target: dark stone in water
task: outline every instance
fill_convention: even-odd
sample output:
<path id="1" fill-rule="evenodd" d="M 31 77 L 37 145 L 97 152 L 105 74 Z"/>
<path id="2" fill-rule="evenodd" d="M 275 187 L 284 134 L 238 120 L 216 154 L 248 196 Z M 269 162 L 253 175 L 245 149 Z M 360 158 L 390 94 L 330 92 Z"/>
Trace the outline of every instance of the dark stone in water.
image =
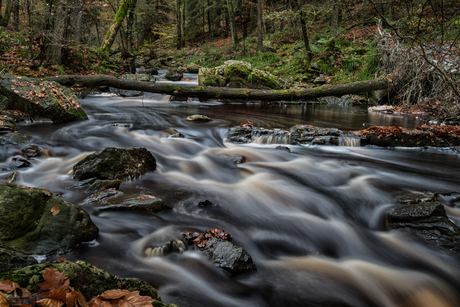
<path id="1" fill-rule="evenodd" d="M 183 77 L 183 73 L 180 69 L 176 68 L 173 68 L 167 72 L 165 76 L 165 78 L 171 81 L 180 81 Z"/>
<path id="2" fill-rule="evenodd" d="M 38 264 L 37 260 L 33 257 L 29 255 L 19 252 L 3 248 L 0 248 L 0 273 L 19 269 L 29 265 Z"/>
<path id="3" fill-rule="evenodd" d="M 141 147 L 115 148 L 112 147 L 103 149 L 92 154 L 75 164 L 73 168 L 74 178 L 81 180 L 83 180 L 94 177 L 99 179 L 118 180 L 133 180 L 140 177 L 149 171 L 154 171 L 156 167 L 156 161 L 152 154 L 146 149 Z"/>
<path id="4" fill-rule="evenodd" d="M 274 149 L 280 150 L 284 150 L 288 152 L 291 152 L 291 149 L 289 147 L 283 146 L 278 146 Z"/>
<path id="5" fill-rule="evenodd" d="M 460 253 L 460 228 L 453 223 L 448 217 L 444 206 L 434 198 L 434 194 L 411 194 L 395 199 L 406 204 L 393 208 L 387 215 L 387 221 L 390 228 L 395 229 L 412 234 L 421 239 L 430 243 L 452 251 L 456 253 Z"/>
<path id="6" fill-rule="evenodd" d="M 120 180 L 101 180 L 97 179 L 90 185 L 86 191 L 89 192 L 94 192 L 107 189 L 114 189 L 118 190 L 120 185 L 123 182 Z"/>
<path id="7" fill-rule="evenodd" d="M 184 138 L 184 135 L 183 135 L 178 131 L 174 129 L 170 128 L 171 129 L 166 129 L 162 131 L 161 130 L 159 134 L 162 138 L 164 136 L 172 138 Z"/>
<path id="8" fill-rule="evenodd" d="M 198 206 L 203 207 L 213 206 L 213 203 L 208 200 L 204 200 L 204 201 L 198 203 Z"/>
<path id="9" fill-rule="evenodd" d="M 0 138 L 0 145 L 19 145 L 27 143 L 33 138 L 32 136 L 15 132 L 13 133 L 9 133 Z"/>
<path id="10" fill-rule="evenodd" d="M 12 158 L 12 162 L 10 163 L 10 167 L 17 168 L 22 168 L 29 167 L 31 166 L 31 162 L 24 158 L 20 156 L 16 156 Z"/>
<path id="11" fill-rule="evenodd" d="M 33 144 L 32 144 L 22 150 L 22 154 L 29 158 L 34 157 L 48 156 L 49 155 L 49 151 L 48 150 Z"/>

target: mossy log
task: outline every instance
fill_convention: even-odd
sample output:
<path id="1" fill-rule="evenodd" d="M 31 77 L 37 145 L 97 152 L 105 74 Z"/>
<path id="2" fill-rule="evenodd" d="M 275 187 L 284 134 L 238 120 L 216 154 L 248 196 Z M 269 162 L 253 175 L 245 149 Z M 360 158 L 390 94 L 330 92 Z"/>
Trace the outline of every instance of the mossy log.
<path id="1" fill-rule="evenodd" d="M 63 85 L 71 86 L 75 85 L 88 87 L 107 86 L 128 90 L 135 90 L 156 93 L 161 93 L 178 96 L 205 98 L 239 99 L 246 100 L 279 101 L 305 100 L 322 97 L 331 96 L 340 96 L 348 94 L 356 94 L 390 88 L 395 84 L 390 79 L 385 78 L 335 85 L 326 85 L 313 88 L 303 89 L 267 90 L 221 87 L 198 86 L 158 83 L 153 83 L 122 79 L 108 75 L 63 75 L 47 78 L 46 80 L 58 82 Z"/>

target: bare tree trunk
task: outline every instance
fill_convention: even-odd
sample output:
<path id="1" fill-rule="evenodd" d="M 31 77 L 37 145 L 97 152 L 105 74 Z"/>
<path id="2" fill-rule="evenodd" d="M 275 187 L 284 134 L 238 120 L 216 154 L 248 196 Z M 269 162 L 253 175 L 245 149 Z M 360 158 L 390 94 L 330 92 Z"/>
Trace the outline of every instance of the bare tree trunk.
<path id="1" fill-rule="evenodd" d="M 332 7 L 331 26 L 331 33 L 334 38 L 337 36 L 338 27 L 339 11 L 339 0 L 334 0 L 333 7 Z"/>
<path id="2" fill-rule="evenodd" d="M 109 52 L 111 47 L 112 47 L 114 41 L 119 30 L 122 25 L 123 21 L 126 16 L 128 12 L 128 8 L 131 2 L 131 0 L 122 0 L 121 4 L 111 25 L 101 46 L 101 50 L 107 53 Z"/>
<path id="3" fill-rule="evenodd" d="M 262 0 L 258 0 L 257 5 L 257 21 L 258 39 L 258 49 L 259 53 L 262 53 L 263 51 L 263 47 L 262 28 Z"/>
<path id="4" fill-rule="evenodd" d="M 79 12 L 77 18 L 77 27 L 75 33 L 76 36 L 75 39 L 76 42 L 79 43 L 83 42 L 83 10 Z"/>
<path id="5" fill-rule="evenodd" d="M 5 11 L 2 17 L 1 15 L 0 25 L 2 27 L 7 27 L 12 11 L 13 4 L 13 0 L 8 0 L 8 3 L 7 1 Z"/>
<path id="6" fill-rule="evenodd" d="M 20 4 L 20 0 L 14 0 L 13 3 L 12 10 L 13 20 L 12 25 L 12 29 L 17 32 L 18 31 L 19 31 L 19 21 Z"/>
<path id="7" fill-rule="evenodd" d="M 230 24 L 231 33 L 232 41 L 234 46 L 237 46 L 239 42 L 238 39 L 236 26 L 234 12 L 232 2 L 232 0 L 227 0 L 227 6 Z"/>
<path id="8" fill-rule="evenodd" d="M 137 3 L 137 0 L 132 0 L 130 6 L 129 5 L 129 10 L 126 28 L 126 35 L 127 51 L 131 53 L 132 53 L 133 49 L 132 50 L 133 37 L 134 29 L 133 28 L 135 16 L 135 12 Z"/>
<path id="9" fill-rule="evenodd" d="M 176 12 L 177 31 L 177 49 L 181 49 L 182 47 L 182 23 L 181 19 L 182 15 L 181 14 L 181 0 L 176 0 L 177 11 Z"/>
<path id="10" fill-rule="evenodd" d="M 196 86 L 178 85 L 174 84 L 145 82 L 132 80 L 120 79 L 116 77 L 108 75 L 61 75 L 59 76 L 44 78 L 48 81 L 55 81 L 63 85 L 70 86 L 74 85 L 91 87 L 106 86 L 129 90 L 136 90 L 155 93 L 162 93 L 171 95 L 204 98 L 243 99 L 252 100 L 275 101 L 282 101 L 303 100 L 328 96 L 340 96 L 348 94 L 355 94 L 390 88 L 395 85 L 388 78 L 384 78 L 338 85 L 326 85 L 314 88 L 304 89 L 272 90 L 243 89 L 239 88 L 218 87 Z"/>
<path id="11" fill-rule="evenodd" d="M 302 11 L 300 0 L 298 0 L 298 5 L 300 20 L 302 32 L 302 36 L 306 51 L 307 55 L 307 61 L 310 62 L 312 58 L 312 51 L 309 42 L 308 34 L 306 24 L 303 9 Z"/>
<path id="12" fill-rule="evenodd" d="M 62 63 L 62 51 L 64 38 L 65 26 L 67 15 L 66 9 L 68 4 L 67 0 L 61 0 L 56 12 L 56 18 L 53 33 L 50 44 L 48 48 L 47 60 L 54 64 L 58 64 L 58 65 Z"/>

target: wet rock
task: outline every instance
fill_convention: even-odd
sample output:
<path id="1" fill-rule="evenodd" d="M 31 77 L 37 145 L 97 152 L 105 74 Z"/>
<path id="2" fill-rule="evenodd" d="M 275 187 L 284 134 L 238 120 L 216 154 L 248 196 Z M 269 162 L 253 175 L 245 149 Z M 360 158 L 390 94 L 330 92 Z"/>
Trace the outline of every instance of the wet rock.
<path id="1" fill-rule="evenodd" d="M 171 95 L 169 99 L 170 102 L 183 102 L 188 101 L 189 97 L 185 96 L 179 96 Z"/>
<path id="2" fill-rule="evenodd" d="M 236 164 L 240 164 L 248 162 L 247 161 L 247 160 L 245 156 L 237 155 L 229 155 L 231 156 L 227 156 L 229 160 Z"/>
<path id="3" fill-rule="evenodd" d="M 283 146 L 278 146 L 274 149 L 281 150 L 283 150 L 289 152 L 291 152 L 291 149 L 289 147 Z"/>
<path id="4" fill-rule="evenodd" d="M 200 202 L 199 201 L 198 206 L 202 207 L 206 207 L 213 206 L 213 203 L 208 200 L 205 200 Z"/>
<path id="5" fill-rule="evenodd" d="M 16 124 L 14 120 L 6 115 L 0 115 L 0 131 L 15 131 L 16 129 Z"/>
<path id="6" fill-rule="evenodd" d="M 397 229 L 401 231 L 409 233 L 423 240 L 456 253 L 460 253 L 460 228 L 453 223 L 447 216 L 444 206 L 439 202 L 434 200 L 431 195 L 423 194 L 416 194 L 412 195 L 407 195 L 396 200 L 406 203 L 406 205 L 399 206 L 394 208 L 388 212 L 386 218 L 390 229 Z"/>
<path id="7" fill-rule="evenodd" d="M 80 243 L 97 239 L 98 229 L 84 210 L 72 204 L 62 200 L 47 190 L 36 188 L 22 187 L 12 184 L 0 184 L 0 215 L 2 219 L 0 226 L 0 246 L 14 248 L 19 251 L 38 254 L 64 253 L 72 250 Z"/>
<path id="8" fill-rule="evenodd" d="M 227 136 L 226 141 L 236 143 L 250 143 L 252 140 L 252 135 L 253 129 L 238 127 L 237 128 L 229 130 Z"/>
<path id="9" fill-rule="evenodd" d="M 129 90 L 119 90 L 119 95 L 122 97 L 128 97 L 126 98 L 133 97 L 137 97 L 145 95 L 143 94 L 145 93 L 141 91 Z"/>
<path id="10" fill-rule="evenodd" d="M 10 173 L 3 177 L 0 182 L 10 184 L 10 183 L 14 183 L 16 181 L 17 173 L 18 172 L 14 171 Z"/>
<path id="11" fill-rule="evenodd" d="M 38 263 L 36 259 L 29 255 L 19 252 L 3 248 L 0 248 L 0 273 L 6 272 L 19 269 L 28 266 Z"/>
<path id="12" fill-rule="evenodd" d="M 180 138 L 184 138 L 184 135 L 183 135 L 178 131 L 174 129 L 166 129 L 160 132 L 160 134 L 161 137 Z"/>
<path id="13" fill-rule="evenodd" d="M 444 147 L 449 146 L 444 140 L 438 139 L 434 133 L 427 131 L 415 131 L 403 130 L 399 127 L 394 129 L 394 131 L 383 135 L 380 131 L 373 132 L 372 129 L 379 127 L 371 127 L 365 130 L 369 131 L 363 133 L 363 138 L 361 142 L 363 146 L 367 145 L 371 145 L 385 147 Z"/>
<path id="14" fill-rule="evenodd" d="M 186 119 L 186 121 L 199 122 L 199 123 L 204 122 L 212 121 L 212 119 L 204 115 L 195 114 L 195 115 L 188 116 Z"/>
<path id="15" fill-rule="evenodd" d="M 165 76 L 165 78 L 171 81 L 178 81 L 182 80 L 183 76 L 183 72 L 179 69 L 177 68 L 173 68 L 167 72 Z"/>
<path id="16" fill-rule="evenodd" d="M 155 82 L 155 78 L 153 78 L 149 75 L 151 74 L 125 74 L 121 76 L 122 79 L 139 81 L 148 82 Z"/>
<path id="17" fill-rule="evenodd" d="M 335 128 L 323 128 L 315 127 L 308 125 L 297 125 L 290 128 L 291 144 L 297 145 L 298 144 L 321 145 L 339 145 L 339 138 L 341 134 L 341 131 Z"/>
<path id="18" fill-rule="evenodd" d="M 0 274 L 0 279 L 8 279 L 19 284 L 22 287 L 26 288 L 32 293 L 37 293 L 40 289 L 37 284 L 42 281 L 43 271 L 48 268 L 54 268 L 63 273 L 70 280 L 70 286 L 78 290 L 89 300 L 107 290 L 118 289 L 125 289 L 131 291 L 140 291 L 140 295 L 145 296 L 149 296 L 158 301 L 154 301 L 154 306 L 158 307 L 165 306 L 161 301 L 160 295 L 157 290 L 142 280 L 135 278 L 121 278 L 80 260 L 75 262 L 66 260 L 64 261 L 57 261 L 47 262 L 30 266 L 18 270 Z"/>
<path id="19" fill-rule="evenodd" d="M 42 147 L 37 146 L 37 145 L 32 144 L 22 150 L 22 154 L 27 157 L 29 158 L 36 157 L 41 157 L 43 156 L 48 157 L 49 155 L 49 150 Z"/>
<path id="20" fill-rule="evenodd" d="M 118 190 L 120 185 L 123 182 L 120 180 L 99 180 L 97 179 L 88 187 L 87 192 L 94 192 L 107 189 L 113 189 Z"/>
<path id="21" fill-rule="evenodd" d="M 20 156 L 14 156 L 13 158 L 12 156 L 12 161 L 9 166 L 13 168 L 22 168 L 29 167 L 31 166 L 31 162 L 24 158 Z"/>
<path id="22" fill-rule="evenodd" d="M 21 122 L 25 122 L 30 120 L 30 116 L 26 113 L 18 110 L 1 110 L 0 113 L 2 115 L 6 115 L 17 123 Z"/>
<path id="23" fill-rule="evenodd" d="M 165 204 L 163 200 L 154 196 L 145 194 L 124 194 L 123 192 L 110 189 L 108 190 L 98 192 L 92 195 L 84 201 L 84 204 L 90 205 L 100 210 L 114 210 L 133 211 L 155 213 L 171 209 L 169 205 Z"/>
<path id="24" fill-rule="evenodd" d="M 0 94 L 9 98 L 9 108 L 16 109 L 27 113 L 33 118 L 37 117 L 50 119 L 54 122 L 66 122 L 83 119 L 87 119 L 87 116 L 74 93 L 68 89 L 55 82 L 43 81 L 36 79 L 16 76 L 9 73 L 0 75 Z"/>
<path id="25" fill-rule="evenodd" d="M 96 178 L 91 178 L 84 180 L 77 183 L 71 186 L 65 188 L 68 189 L 79 189 L 83 188 L 88 187 L 92 184 L 97 180 L 99 180 Z"/>
<path id="26" fill-rule="evenodd" d="M 229 241 L 213 237 L 207 240 L 205 247 L 201 249 L 205 254 L 209 256 L 212 263 L 217 266 L 229 272 L 233 275 L 238 275 L 249 271 L 256 270 L 256 267 L 250 255 L 241 247 L 236 246 Z"/>
<path id="27" fill-rule="evenodd" d="M 149 171 L 154 171 L 156 167 L 156 161 L 152 154 L 147 149 L 140 147 L 118 148 L 109 147 L 91 154 L 73 166 L 74 178 L 81 180 L 92 178 L 104 179 L 131 180 L 137 179 Z"/>
<path id="28" fill-rule="evenodd" d="M 27 143 L 33 139 L 33 137 L 29 135 L 23 134 L 16 132 L 12 133 L 10 133 L 3 135 L 0 139 L 0 145 L 21 145 Z"/>

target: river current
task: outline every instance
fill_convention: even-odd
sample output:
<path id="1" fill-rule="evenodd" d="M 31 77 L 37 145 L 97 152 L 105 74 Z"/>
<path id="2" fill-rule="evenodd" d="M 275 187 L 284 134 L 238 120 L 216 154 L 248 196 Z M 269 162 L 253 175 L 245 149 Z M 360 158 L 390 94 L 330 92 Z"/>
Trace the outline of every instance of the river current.
<path id="1" fill-rule="evenodd" d="M 141 146 L 147 148 L 157 160 L 157 169 L 138 180 L 122 184 L 120 190 L 126 193 L 144 193 L 161 197 L 175 209 L 156 214 L 108 211 L 100 212 L 90 207 L 84 207 L 100 230 L 99 240 L 81 246 L 71 253 L 47 258 L 53 260 L 62 257 L 72 260 L 81 259 L 121 277 L 138 277 L 158 288 L 164 302 L 186 307 L 211 306 L 239 307 L 290 306 L 410 306 L 418 307 L 460 306 L 460 258 L 432 246 L 425 245 L 400 232 L 386 230 L 385 213 L 394 205 L 393 198 L 407 192 L 460 192 L 460 156 L 455 150 L 421 149 L 393 149 L 368 147 L 288 146 L 291 151 L 276 149 L 277 144 L 235 144 L 223 142 L 228 129 L 248 120 L 258 127 L 271 128 L 288 128 L 296 124 L 305 124 L 343 129 L 360 129 L 373 125 L 399 125 L 411 129 L 424 122 L 416 118 L 369 114 L 366 110 L 345 106 L 264 106 L 254 103 L 231 104 L 214 101 L 168 102 L 169 95 L 147 94 L 142 98 L 122 98 L 105 95 L 89 96 L 81 101 L 89 120 L 63 124 L 38 123 L 19 126 L 19 131 L 34 136 L 33 143 L 51 150 L 50 157 L 35 159 L 31 168 L 19 170 L 17 184 L 45 188 L 74 204 L 81 204 L 88 194 L 66 188 L 78 182 L 72 178 L 72 166 L 87 155 L 105 147 Z M 256 263 L 257 271 L 234 277 L 210 263 L 205 257 L 190 249 L 183 253 L 160 257 L 143 258 L 138 255 L 135 243 L 153 232 L 171 226 L 180 229 L 223 229 L 233 236 L 233 243 L 246 249 Z M 208 123 L 192 123 L 184 120 L 191 114 L 203 114 L 215 119 Z M 18 148 L 3 148 L 2 164 L 7 165 Z M 169 128 L 177 129 L 186 138 L 168 138 L 160 132 Z M 460 226 L 460 209 L 446 207 L 450 218 Z M 243 155 L 248 162 L 236 164 L 228 158 Z M 197 206 L 206 199 L 215 205 L 208 207 Z"/>

